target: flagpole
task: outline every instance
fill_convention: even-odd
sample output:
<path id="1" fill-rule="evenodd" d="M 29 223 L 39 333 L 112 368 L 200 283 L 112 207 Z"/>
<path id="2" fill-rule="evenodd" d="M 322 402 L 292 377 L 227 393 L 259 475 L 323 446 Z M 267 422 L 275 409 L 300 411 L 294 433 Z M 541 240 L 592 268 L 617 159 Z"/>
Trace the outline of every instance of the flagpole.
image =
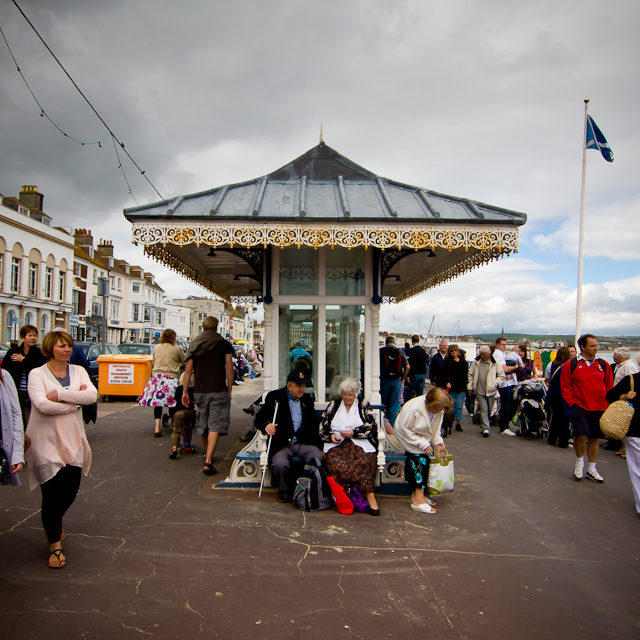
<path id="1" fill-rule="evenodd" d="M 584 125 L 583 148 L 582 177 L 580 214 L 579 248 L 578 267 L 577 295 L 575 345 L 578 349 L 578 340 L 581 334 L 581 318 L 582 296 L 583 263 L 584 247 L 584 218 L 585 198 L 587 143 L 588 109 L 589 97 L 584 100 L 585 106 L 585 116 Z"/>

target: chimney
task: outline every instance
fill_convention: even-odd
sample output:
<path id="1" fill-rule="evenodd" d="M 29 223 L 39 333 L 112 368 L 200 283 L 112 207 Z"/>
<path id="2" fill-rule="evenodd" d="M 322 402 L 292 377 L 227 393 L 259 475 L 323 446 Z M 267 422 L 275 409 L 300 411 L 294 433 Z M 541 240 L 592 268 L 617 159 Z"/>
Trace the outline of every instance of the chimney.
<path id="1" fill-rule="evenodd" d="M 43 194 L 39 193 L 36 185 L 24 185 L 19 193 L 19 200 L 24 206 L 30 209 L 35 209 L 41 211 L 43 210 Z"/>
<path id="2" fill-rule="evenodd" d="M 103 256 L 113 257 L 113 248 L 112 241 L 100 239 L 97 249 L 98 255 L 102 257 Z"/>
<path id="3" fill-rule="evenodd" d="M 82 247 L 86 246 L 93 247 L 93 239 L 90 230 L 82 229 L 75 229 L 74 238 L 78 245 Z"/>

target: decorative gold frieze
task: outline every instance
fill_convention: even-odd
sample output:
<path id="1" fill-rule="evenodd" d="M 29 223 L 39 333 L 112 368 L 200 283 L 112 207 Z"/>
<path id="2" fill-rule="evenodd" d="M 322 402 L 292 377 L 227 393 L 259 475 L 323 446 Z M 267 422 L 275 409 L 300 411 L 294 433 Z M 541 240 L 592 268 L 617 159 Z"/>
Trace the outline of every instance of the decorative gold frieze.
<path id="1" fill-rule="evenodd" d="M 481 250 L 496 249 L 510 252 L 518 250 L 518 227 L 501 228 L 476 226 L 468 227 L 443 227 L 439 225 L 430 227 L 402 226 L 387 227 L 374 225 L 366 226 L 333 226 L 325 225 L 303 226 L 292 224 L 254 225 L 239 223 L 185 223 L 167 222 L 163 223 L 134 223 L 133 228 L 133 242 L 147 247 L 159 244 L 174 244 L 179 246 L 204 244 L 215 248 L 219 246 L 273 246 L 281 248 L 291 246 L 307 246 L 315 248 L 326 246 L 339 246 L 348 248 L 373 246 L 382 249 L 393 248 L 402 249 L 443 248 L 449 250 L 460 248 Z"/>
<path id="2" fill-rule="evenodd" d="M 146 254 L 224 299 L 235 302 L 256 301 L 254 296 L 230 296 L 165 249 L 166 244 L 181 246 L 191 245 L 217 247 L 241 247 L 272 246 L 281 248 L 293 246 L 306 246 L 315 248 L 340 246 L 349 249 L 362 246 L 384 249 L 444 249 L 450 251 L 458 249 L 472 250 L 469 256 L 397 297 L 385 297 L 383 302 L 399 302 L 453 279 L 479 266 L 518 251 L 518 227 L 500 228 L 478 225 L 457 227 L 437 225 L 422 227 L 404 225 L 389 227 L 378 225 L 355 226 L 342 224 L 338 226 L 285 224 L 207 223 L 154 222 L 133 224 L 133 242 L 143 245 Z"/>

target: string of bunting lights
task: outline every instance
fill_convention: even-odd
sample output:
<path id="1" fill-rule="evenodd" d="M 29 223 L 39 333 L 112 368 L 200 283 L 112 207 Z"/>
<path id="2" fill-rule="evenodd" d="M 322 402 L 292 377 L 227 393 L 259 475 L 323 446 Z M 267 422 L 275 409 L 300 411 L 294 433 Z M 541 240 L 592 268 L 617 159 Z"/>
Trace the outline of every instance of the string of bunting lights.
<path id="1" fill-rule="evenodd" d="M 122 164 L 117 146 L 121 148 L 136 168 L 162 200 L 165 200 L 158 190 L 128 151 L 125 146 L 116 136 L 105 121 L 79 87 L 45 41 L 38 31 L 15 0 L 11 0 L 16 7 L 68 78 L 75 88 L 107 130 L 113 142 L 118 164 L 118 168 L 122 173 L 129 193 L 137 204 L 138 203 L 133 193 Z M 55 128 L 67 138 L 83 146 L 97 144 L 100 149 L 105 139 L 90 142 L 82 141 L 68 134 L 54 122 L 44 109 L 26 80 L 11 49 L 4 33 L 0 26 L 0 31 L 18 71 L 39 108 L 41 117 L 45 117 Z"/>

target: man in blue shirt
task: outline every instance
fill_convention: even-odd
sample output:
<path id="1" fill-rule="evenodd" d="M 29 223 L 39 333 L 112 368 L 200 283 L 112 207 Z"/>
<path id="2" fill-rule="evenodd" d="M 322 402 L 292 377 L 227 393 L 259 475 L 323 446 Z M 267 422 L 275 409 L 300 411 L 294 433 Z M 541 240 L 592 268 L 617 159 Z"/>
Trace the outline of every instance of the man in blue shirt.
<path id="1" fill-rule="evenodd" d="M 266 397 L 263 405 L 255 419 L 255 426 L 262 432 L 271 437 L 270 460 L 272 467 L 272 485 L 278 487 L 277 502 L 291 501 L 293 492 L 290 474 L 291 460 L 294 457 L 302 458 L 306 464 L 314 459 L 319 466 L 323 459 L 319 434 L 319 427 L 315 412 L 313 398 L 305 393 L 308 380 L 302 370 L 293 370 L 288 374 L 286 387 L 270 392 Z M 276 401 L 279 404 L 275 423 L 272 423 Z"/>

